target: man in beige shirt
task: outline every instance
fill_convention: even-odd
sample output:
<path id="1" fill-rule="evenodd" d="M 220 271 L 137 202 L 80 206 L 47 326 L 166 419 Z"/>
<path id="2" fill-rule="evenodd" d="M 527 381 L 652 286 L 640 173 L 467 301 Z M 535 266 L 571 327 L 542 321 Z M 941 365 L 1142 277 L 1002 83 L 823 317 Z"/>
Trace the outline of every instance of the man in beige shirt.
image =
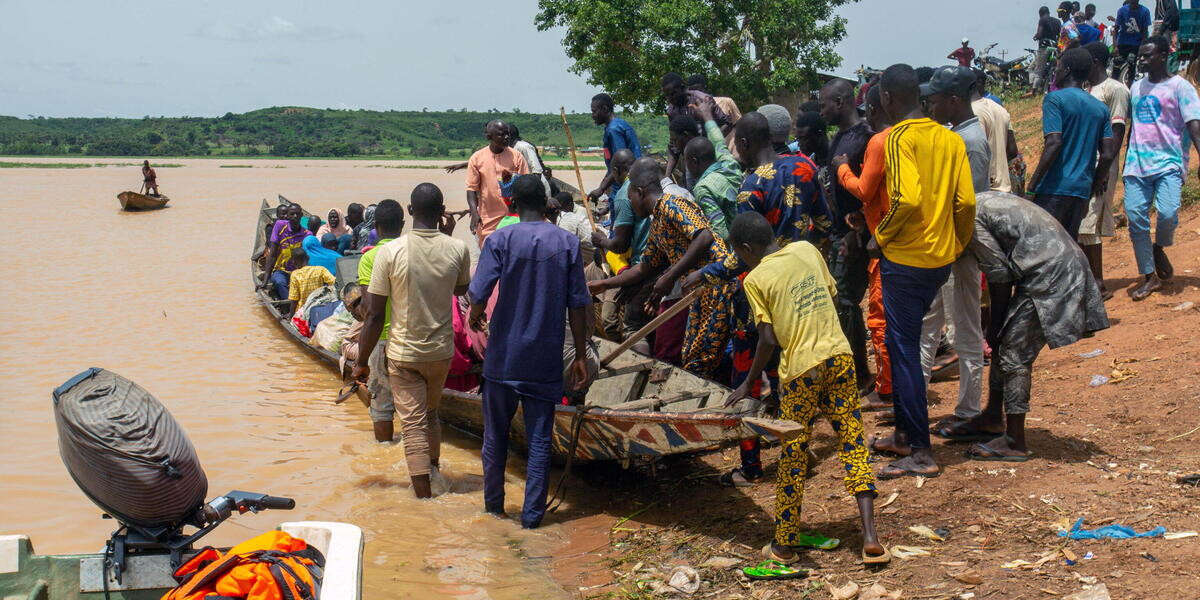
<path id="1" fill-rule="evenodd" d="M 976 71 L 977 85 L 972 94 L 971 108 L 983 127 L 991 153 L 989 168 L 989 189 L 1010 193 L 1012 189 L 1010 163 L 1019 154 L 1009 112 L 1002 106 L 991 99 L 983 97 L 985 90 L 986 78 Z M 976 190 L 980 193 L 988 190 Z"/>
<path id="2" fill-rule="evenodd" d="M 437 408 L 454 351 L 451 306 L 454 296 L 465 294 L 470 282 L 470 256 L 466 243 L 451 237 L 455 221 L 445 213 L 442 192 L 432 183 L 422 183 L 413 190 L 410 204 L 413 226 L 409 233 L 382 246 L 376 254 L 370 282 L 363 300 L 365 318 L 359 345 L 361 355 L 353 372 L 355 379 L 365 382 L 369 376 L 370 355 L 382 331 L 385 310 L 390 298 L 391 316 L 386 351 L 391 402 L 382 396 L 372 400 L 370 411 L 378 439 L 391 439 L 393 414 L 399 413 L 407 463 L 415 494 L 419 499 L 432 496 L 431 478 L 438 479 L 441 434 Z M 376 210 L 376 224 L 381 227 L 402 216 L 397 203 L 384 210 L 384 200 Z"/>

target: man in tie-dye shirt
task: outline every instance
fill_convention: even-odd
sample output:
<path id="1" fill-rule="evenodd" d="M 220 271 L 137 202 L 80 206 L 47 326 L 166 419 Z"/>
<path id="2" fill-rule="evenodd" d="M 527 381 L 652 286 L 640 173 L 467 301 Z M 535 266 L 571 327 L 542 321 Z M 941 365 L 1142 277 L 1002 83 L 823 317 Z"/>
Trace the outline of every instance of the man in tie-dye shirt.
<path id="1" fill-rule="evenodd" d="M 1168 73 L 1167 60 L 1170 51 L 1169 42 L 1159 35 L 1148 39 L 1138 50 L 1138 69 L 1147 74 L 1131 87 L 1132 105 L 1131 133 L 1124 174 L 1125 192 L 1124 203 L 1139 273 L 1145 279 L 1131 293 L 1133 300 L 1143 300 L 1162 287 L 1162 281 L 1173 277 L 1173 268 L 1165 252 L 1165 247 L 1172 245 L 1185 176 L 1189 141 L 1200 152 L 1200 100 L 1194 86 L 1181 77 Z M 1151 245 L 1149 213 L 1152 203 L 1157 213 L 1156 239 Z"/>

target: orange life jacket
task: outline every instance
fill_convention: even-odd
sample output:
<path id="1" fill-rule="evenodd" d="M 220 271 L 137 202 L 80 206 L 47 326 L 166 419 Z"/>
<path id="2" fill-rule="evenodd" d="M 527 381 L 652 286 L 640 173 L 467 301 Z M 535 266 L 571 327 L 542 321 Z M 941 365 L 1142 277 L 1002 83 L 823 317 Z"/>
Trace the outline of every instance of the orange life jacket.
<path id="1" fill-rule="evenodd" d="M 176 570 L 174 576 L 180 585 L 163 596 L 162 600 L 314 600 L 319 597 L 325 559 L 319 551 L 302 540 L 279 531 L 271 531 L 241 543 L 222 554 L 207 546 Z"/>

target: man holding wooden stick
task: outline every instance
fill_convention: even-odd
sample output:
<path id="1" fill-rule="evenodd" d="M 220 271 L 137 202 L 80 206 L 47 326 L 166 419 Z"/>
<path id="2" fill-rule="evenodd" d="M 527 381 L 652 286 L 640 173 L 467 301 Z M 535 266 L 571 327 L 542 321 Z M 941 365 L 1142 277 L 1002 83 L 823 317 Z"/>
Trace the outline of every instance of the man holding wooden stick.
<path id="1" fill-rule="evenodd" d="M 694 200 L 678 194 L 663 191 L 661 167 L 652 158 L 643 158 L 634 163 L 630 173 L 628 194 L 635 212 L 641 217 L 652 217 L 650 230 L 642 260 L 639 264 L 613 277 L 589 283 L 589 290 L 595 295 L 612 288 L 628 286 L 657 275 L 648 304 L 654 306 L 675 288 L 676 283 L 691 272 L 709 262 L 726 260 L 729 251 L 723 239 L 713 234 L 710 224 Z M 713 377 L 719 366 L 728 340 L 731 299 L 737 287 L 736 280 L 707 288 L 690 306 L 682 349 L 682 362 L 685 369 L 703 377 Z"/>

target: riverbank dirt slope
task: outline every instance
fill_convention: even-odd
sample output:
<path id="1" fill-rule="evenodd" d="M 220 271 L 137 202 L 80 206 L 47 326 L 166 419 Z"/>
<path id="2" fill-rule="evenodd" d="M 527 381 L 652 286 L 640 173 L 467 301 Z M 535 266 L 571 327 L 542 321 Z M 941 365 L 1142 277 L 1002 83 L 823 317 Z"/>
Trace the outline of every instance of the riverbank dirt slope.
<path id="1" fill-rule="evenodd" d="M 670 598 L 660 585 L 678 565 L 696 566 L 703 581 L 695 598 L 859 598 L 858 594 L 835 596 L 833 589 L 855 584 L 865 591 L 875 583 L 908 599 L 959 598 L 1061 598 L 1102 583 L 1113 599 L 1195 597 L 1200 537 L 1069 541 L 1057 533 L 1082 517 L 1088 529 L 1116 523 L 1142 532 L 1161 525 L 1169 532 L 1200 531 L 1200 488 L 1177 483 L 1178 477 L 1200 471 L 1200 342 L 1200 210 L 1185 208 L 1171 255 L 1177 274 L 1164 291 L 1136 304 L 1126 294 L 1135 282 L 1136 270 L 1126 229 L 1105 242 L 1106 284 L 1117 293 L 1107 305 L 1112 327 L 1069 347 L 1044 351 L 1036 365 L 1028 431 L 1033 460 L 1018 464 L 973 462 L 964 458 L 965 445 L 935 441 L 934 451 L 945 472 L 937 479 L 880 482 L 877 515 L 881 539 L 888 547 L 913 546 L 926 553 L 873 570 L 860 565 L 858 523 L 853 501 L 844 492 L 832 429 L 823 422 L 817 426 L 813 447 L 819 459 L 806 488 L 804 515 L 810 529 L 843 539 L 841 549 L 808 552 L 801 566 L 813 570 L 809 578 L 785 582 L 750 582 L 738 569 L 759 562 L 758 550 L 772 537 L 776 448 L 764 451 L 767 481 L 751 488 L 729 489 L 717 486 L 716 475 L 739 464 L 737 448 L 662 464 L 655 475 L 589 470 L 572 479 L 572 506 L 552 519 L 565 521 L 572 532 L 570 544 L 557 553 L 552 569 L 566 590 L 580 598 Z M 1040 109 L 1028 99 L 1012 107 L 1016 127 L 1031 173 L 1040 149 Z M 958 382 L 953 379 L 931 384 L 931 420 L 952 413 Z M 931 540 L 909 529 L 924 526 L 943 533 L 944 541 Z M 699 567 L 714 557 L 728 559 L 729 566 Z M 866 415 L 868 431 L 883 431 L 874 415 Z M 1091 387 L 1095 375 L 1107 376 L 1109 383 Z M 1187 193 L 1194 194 L 1194 173 Z"/>

